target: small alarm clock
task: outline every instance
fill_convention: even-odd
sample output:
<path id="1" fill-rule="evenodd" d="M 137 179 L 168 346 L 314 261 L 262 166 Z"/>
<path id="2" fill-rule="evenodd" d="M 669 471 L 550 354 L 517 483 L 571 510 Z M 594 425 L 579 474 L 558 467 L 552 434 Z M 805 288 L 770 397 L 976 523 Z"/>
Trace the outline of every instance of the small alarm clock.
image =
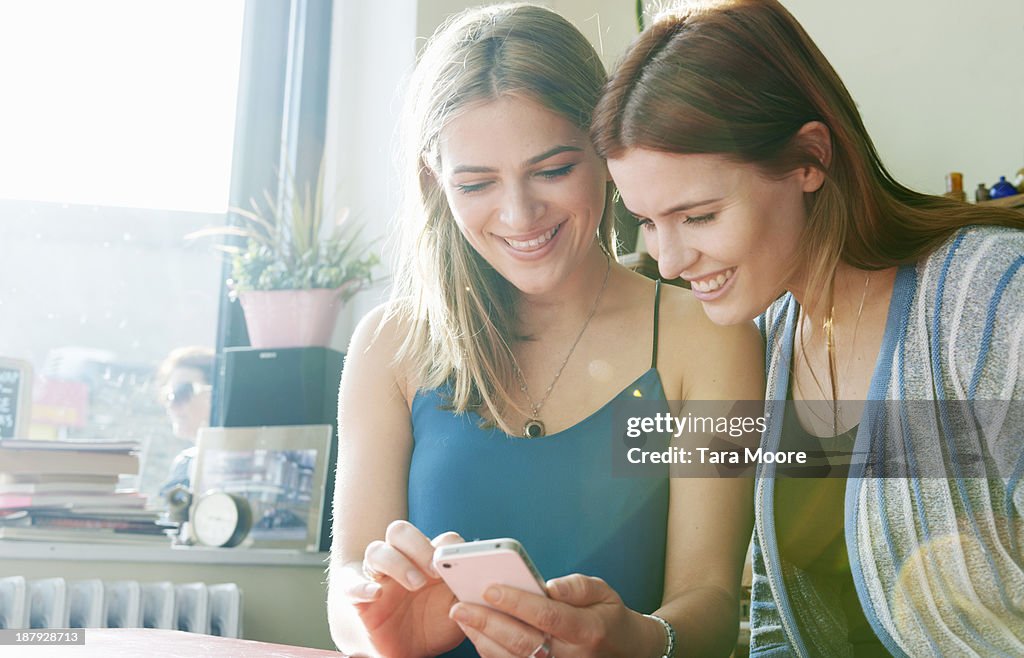
<path id="1" fill-rule="evenodd" d="M 227 548 L 237 546 L 246 538 L 252 526 L 252 512 L 248 501 L 243 497 L 220 490 L 211 490 L 200 497 L 193 507 L 191 517 L 192 531 L 197 541 L 206 546 Z"/>

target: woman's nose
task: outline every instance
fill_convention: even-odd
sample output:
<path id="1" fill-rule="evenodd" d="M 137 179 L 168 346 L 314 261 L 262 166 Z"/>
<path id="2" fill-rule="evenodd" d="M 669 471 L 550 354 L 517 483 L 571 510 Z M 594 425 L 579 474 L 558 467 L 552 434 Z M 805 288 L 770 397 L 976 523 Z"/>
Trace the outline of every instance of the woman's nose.
<path id="1" fill-rule="evenodd" d="M 647 245 L 652 256 L 658 261 L 659 273 L 663 279 L 672 280 L 680 277 L 682 273 L 692 268 L 699 258 L 699 251 L 680 239 L 670 231 L 660 231 L 654 239 L 648 238 Z"/>
<path id="2" fill-rule="evenodd" d="M 501 201 L 500 216 L 501 221 L 511 228 L 518 230 L 530 230 L 538 219 L 543 213 L 543 202 L 534 195 L 527 185 L 508 185 Z"/>

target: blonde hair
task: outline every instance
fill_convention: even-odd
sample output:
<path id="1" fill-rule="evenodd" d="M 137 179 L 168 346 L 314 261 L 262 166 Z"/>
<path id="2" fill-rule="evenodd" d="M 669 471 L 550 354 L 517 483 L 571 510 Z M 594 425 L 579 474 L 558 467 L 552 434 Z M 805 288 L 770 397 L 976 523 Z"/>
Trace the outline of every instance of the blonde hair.
<path id="1" fill-rule="evenodd" d="M 470 9 L 449 19 L 427 43 L 411 80 L 401 130 L 404 199 L 400 213 L 400 250 L 387 319 L 397 318 L 407 332 L 396 357 L 423 390 L 452 383 L 450 405 L 455 412 L 480 411 L 490 423 L 512 434 L 502 415 L 513 404 L 514 364 L 510 346 L 517 338 L 517 290 L 495 271 L 465 240 L 455 221 L 435 172 L 440 169 L 438 143 L 443 128 L 472 105 L 511 96 L 529 99 L 563 117 L 586 133 L 607 75 L 591 44 L 573 25 L 554 12 L 538 6 L 511 4 Z M 608 183 L 605 211 L 595 237 L 609 254 L 614 253 L 613 196 Z"/>

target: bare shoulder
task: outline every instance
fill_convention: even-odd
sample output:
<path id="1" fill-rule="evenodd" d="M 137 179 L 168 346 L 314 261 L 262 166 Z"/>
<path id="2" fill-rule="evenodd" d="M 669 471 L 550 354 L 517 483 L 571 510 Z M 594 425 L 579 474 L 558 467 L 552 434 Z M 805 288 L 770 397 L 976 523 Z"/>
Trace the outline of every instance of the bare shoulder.
<path id="1" fill-rule="evenodd" d="M 764 361 L 764 346 L 759 332 L 753 321 L 732 325 L 717 325 L 708 318 L 701 304 L 687 289 L 663 284 L 659 340 L 661 352 L 675 361 L 681 369 L 683 399 L 733 397 L 738 398 L 763 397 Z"/>
<path id="2" fill-rule="evenodd" d="M 375 307 L 358 322 L 350 342 L 346 356 L 346 371 L 361 380 L 362 385 L 368 377 L 377 380 L 378 385 L 383 383 L 382 379 L 390 380 L 397 391 L 401 393 L 403 399 L 412 400 L 409 394 L 410 380 L 409 369 L 394 360 L 408 331 L 408 323 L 399 317 L 389 312 L 390 308 L 386 302 Z"/>
<path id="3" fill-rule="evenodd" d="M 366 352 L 374 352 L 396 346 L 399 341 L 399 327 L 401 323 L 399 319 L 393 315 L 389 315 L 389 303 L 382 303 L 373 308 L 360 319 L 354 331 L 349 347 L 349 353 Z"/>
<path id="4" fill-rule="evenodd" d="M 695 299 L 689 290 L 670 284 L 662 283 L 659 306 L 659 344 L 663 348 L 683 351 L 717 349 L 760 349 L 760 336 L 753 322 L 732 326 L 718 326 L 709 320 L 700 302 Z M 649 277 L 624 269 L 617 291 L 617 297 L 622 305 L 620 311 L 633 322 L 649 313 L 653 313 L 655 282 Z"/>
<path id="5" fill-rule="evenodd" d="M 661 308 L 662 327 L 666 332 L 665 340 L 678 340 L 681 348 L 688 345 L 708 349 L 713 349 L 721 347 L 736 349 L 755 347 L 760 350 L 760 335 L 753 321 L 734 325 L 717 325 L 710 320 L 704 310 L 702 305 L 689 290 L 676 286 L 663 284 Z"/>

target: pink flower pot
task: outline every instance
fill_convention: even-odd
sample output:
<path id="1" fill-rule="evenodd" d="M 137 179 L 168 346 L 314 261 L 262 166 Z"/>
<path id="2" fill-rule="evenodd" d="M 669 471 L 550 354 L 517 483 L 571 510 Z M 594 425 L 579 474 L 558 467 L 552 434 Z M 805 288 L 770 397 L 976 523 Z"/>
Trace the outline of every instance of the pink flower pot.
<path id="1" fill-rule="evenodd" d="M 246 291 L 238 294 L 241 302 L 252 347 L 264 348 L 309 347 L 316 346 L 329 347 L 331 339 L 341 305 L 341 289 L 306 289 L 300 290 Z"/>

